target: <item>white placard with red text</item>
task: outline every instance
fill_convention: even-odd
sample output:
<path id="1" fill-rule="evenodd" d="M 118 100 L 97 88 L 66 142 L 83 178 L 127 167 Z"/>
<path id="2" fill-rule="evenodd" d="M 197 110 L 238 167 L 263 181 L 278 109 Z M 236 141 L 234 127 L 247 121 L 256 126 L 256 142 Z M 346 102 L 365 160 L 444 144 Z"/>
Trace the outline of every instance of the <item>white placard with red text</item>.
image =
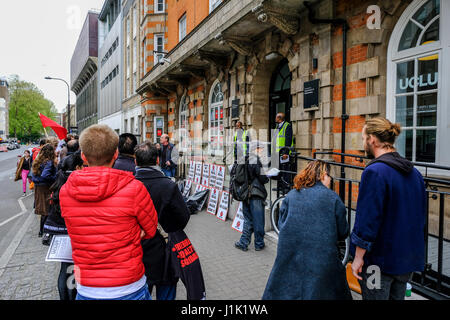
<path id="1" fill-rule="evenodd" d="M 243 230 L 244 221 L 243 210 L 243 206 L 242 202 L 240 202 L 232 225 L 231 227 L 237 231 L 241 232 L 242 234 Z"/>
<path id="2" fill-rule="evenodd" d="M 218 189 L 212 188 L 211 188 L 207 210 L 207 212 L 213 215 L 215 215 L 217 210 L 217 207 L 219 199 L 220 192 Z"/>
<path id="3" fill-rule="evenodd" d="M 223 188 L 225 177 L 225 166 L 217 166 L 217 173 L 215 187 L 220 190 L 224 189 Z"/>
<path id="4" fill-rule="evenodd" d="M 188 176 L 188 180 L 194 181 L 195 175 L 195 162 L 191 160 L 190 163 Z"/>
<path id="5" fill-rule="evenodd" d="M 220 199 L 219 206 L 217 213 L 217 218 L 218 218 L 223 221 L 226 221 L 229 205 L 229 192 L 225 191 L 223 191 Z"/>
<path id="6" fill-rule="evenodd" d="M 216 183 L 216 178 L 217 172 L 216 174 L 217 166 L 218 165 L 212 164 L 210 165 L 209 182 L 209 186 L 211 186 L 215 187 Z"/>

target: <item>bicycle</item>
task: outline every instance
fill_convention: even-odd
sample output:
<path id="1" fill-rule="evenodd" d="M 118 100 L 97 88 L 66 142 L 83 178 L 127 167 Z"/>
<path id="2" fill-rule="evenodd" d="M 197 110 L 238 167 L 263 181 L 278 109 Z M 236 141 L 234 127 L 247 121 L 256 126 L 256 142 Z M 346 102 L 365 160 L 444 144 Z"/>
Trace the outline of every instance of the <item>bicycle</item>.
<path id="1" fill-rule="evenodd" d="M 284 199 L 287 197 L 284 194 L 280 196 L 272 203 L 270 211 L 270 217 L 272 226 L 277 235 L 279 234 L 279 230 L 278 226 L 279 216 L 280 209 Z M 337 245 L 339 252 L 339 258 L 345 267 L 349 259 L 350 236 L 348 236 L 344 241 L 338 241 Z M 293 172 L 280 170 L 276 169 L 270 169 L 274 171 L 275 175 L 271 177 L 277 176 L 280 173 L 289 173 L 293 174 Z M 289 189 L 292 189 L 293 184 L 281 179 L 282 183 L 289 185 Z"/>

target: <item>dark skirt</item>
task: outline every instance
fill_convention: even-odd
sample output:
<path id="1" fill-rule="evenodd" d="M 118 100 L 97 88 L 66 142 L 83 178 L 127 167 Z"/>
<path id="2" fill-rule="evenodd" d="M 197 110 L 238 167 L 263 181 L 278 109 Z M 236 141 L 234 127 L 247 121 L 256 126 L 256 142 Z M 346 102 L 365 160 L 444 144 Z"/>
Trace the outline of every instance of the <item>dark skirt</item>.
<path id="1" fill-rule="evenodd" d="M 43 216 L 47 216 L 49 211 L 49 205 L 50 207 L 49 201 L 51 194 L 51 192 L 48 185 L 36 185 L 35 188 L 35 214 L 41 215 Z"/>

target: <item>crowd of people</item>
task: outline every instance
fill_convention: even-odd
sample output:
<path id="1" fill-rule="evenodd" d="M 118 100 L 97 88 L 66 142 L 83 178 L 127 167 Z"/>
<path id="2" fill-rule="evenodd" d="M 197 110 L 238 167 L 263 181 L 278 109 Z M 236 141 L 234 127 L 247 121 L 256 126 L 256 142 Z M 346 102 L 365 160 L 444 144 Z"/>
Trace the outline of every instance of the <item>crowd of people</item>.
<path id="1" fill-rule="evenodd" d="M 155 287 L 157 300 L 175 300 L 178 279 L 168 256 L 168 234 L 184 230 L 189 220 L 189 211 L 177 185 L 172 179 L 177 162 L 177 150 L 165 134 L 161 139 L 161 145 L 147 142 L 138 145 L 136 137 L 127 133 L 119 136 L 106 125 L 93 125 L 83 131 L 80 137 L 70 136 L 63 142 L 42 140 L 39 148 L 31 152 L 27 150 L 19 161 L 16 179 L 22 178 L 24 193 L 30 177 L 35 185 L 35 213 L 41 216 L 39 236 L 68 234 L 71 238 L 73 263 L 62 263 L 57 285 L 62 300 L 125 299 L 151 300 L 151 292 Z M 359 280 L 363 299 L 404 299 L 406 284 L 412 273 L 424 270 L 424 231 L 426 216 L 426 195 L 423 177 L 414 167 L 412 163 L 397 153 L 394 144 L 401 131 L 400 126 L 382 118 L 374 118 L 366 121 L 362 134 L 364 148 L 370 160 L 362 174 L 353 229 L 348 224 L 345 205 L 336 193 L 330 189 L 332 171 L 328 162 L 319 160 L 312 161 L 298 173 L 280 209 L 277 255 L 262 298 L 272 300 L 304 299 L 309 300 L 352 299 L 347 281 L 345 268 L 339 258 L 338 242 L 350 237 L 353 275 Z M 234 165 L 231 174 L 244 175 L 248 189 L 231 191 L 243 197 L 244 232 L 234 247 L 247 252 L 253 233 L 256 252 L 264 248 L 264 208 L 267 195 L 265 185 L 269 180 L 263 171 L 260 159 L 261 147 L 257 141 L 250 142 L 245 131 L 238 136 L 247 144 L 240 152 L 246 159 L 243 163 Z M 368 268 L 375 265 L 381 271 L 375 286 L 370 283 Z M 76 288 L 68 286 L 68 277 L 75 275 Z M 235 161 L 238 153 L 235 149 Z"/>

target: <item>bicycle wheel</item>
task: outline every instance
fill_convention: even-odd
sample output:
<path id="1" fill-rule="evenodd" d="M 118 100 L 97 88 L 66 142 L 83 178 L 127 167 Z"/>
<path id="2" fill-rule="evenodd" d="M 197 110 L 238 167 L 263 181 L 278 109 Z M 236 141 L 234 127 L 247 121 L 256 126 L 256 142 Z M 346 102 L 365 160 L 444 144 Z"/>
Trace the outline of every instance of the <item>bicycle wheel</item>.
<path id="1" fill-rule="evenodd" d="M 279 232 L 278 223 L 279 217 L 279 213 L 281 206 L 282 203 L 285 198 L 285 196 L 283 196 L 278 198 L 274 201 L 274 202 L 271 207 L 271 223 L 274 230 L 278 235 Z"/>
<path id="2" fill-rule="evenodd" d="M 350 237 L 347 237 L 346 239 L 342 241 L 338 241 L 339 258 L 344 266 L 344 268 L 349 259 L 349 255 Z"/>

